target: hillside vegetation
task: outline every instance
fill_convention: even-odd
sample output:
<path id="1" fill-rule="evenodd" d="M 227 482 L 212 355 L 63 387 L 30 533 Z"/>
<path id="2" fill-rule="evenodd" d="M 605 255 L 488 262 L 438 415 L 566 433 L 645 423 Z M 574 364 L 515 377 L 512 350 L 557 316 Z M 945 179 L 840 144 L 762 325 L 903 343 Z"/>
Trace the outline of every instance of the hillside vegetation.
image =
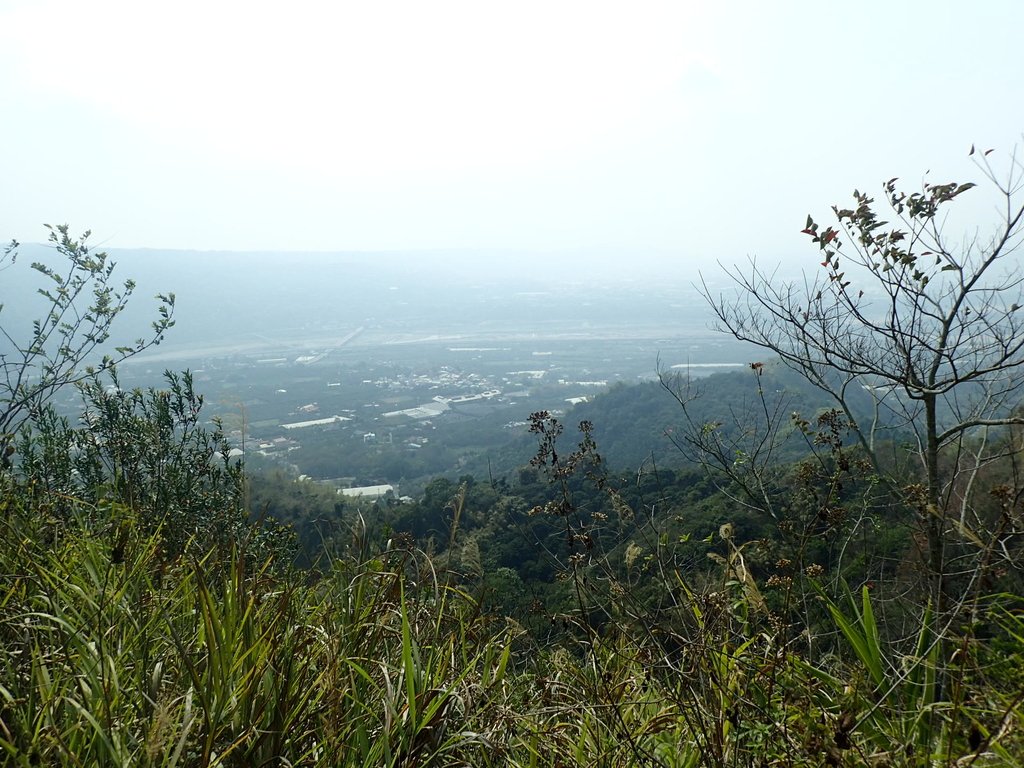
<path id="1" fill-rule="evenodd" d="M 0 390 L 0 755 L 12 766 L 1017 766 L 1024 754 L 1024 619 L 1018 375 L 1024 336 L 999 287 L 985 281 L 1024 214 L 1011 213 L 1000 241 L 961 258 L 948 248 L 926 250 L 936 213 L 966 190 L 963 185 L 927 186 L 921 196 L 900 197 L 891 182 L 885 188 L 898 219 L 895 230 L 873 217 L 873 201 L 858 194 L 856 209 L 836 211 L 842 232 L 807 222 L 827 272 L 808 297 L 750 277 L 738 301 L 709 296 L 721 323 L 767 349 L 742 375 L 695 382 L 668 376 L 658 387 L 618 388 L 581 410 L 577 426 L 540 411 L 529 416 L 530 454 L 511 474 L 434 479 L 414 503 L 339 503 L 337 494 L 282 474 L 249 478 L 187 374 L 168 373 L 160 389 L 123 390 L 114 364 L 160 341 L 172 325 L 173 296 L 162 302 L 151 335 L 103 355 L 132 285 L 117 287 L 107 258 L 59 227 L 51 240 L 67 269 L 37 268 L 51 309 L 22 342 L 5 326 Z M 889 291 L 891 314 L 871 314 L 839 265 L 866 253 L 860 267 Z M 78 391 L 82 416 L 73 422 L 50 407 L 56 391 Z M 889 349 L 867 345 L 872 333 L 886 337 Z M 672 452 L 642 443 L 665 436 Z"/>

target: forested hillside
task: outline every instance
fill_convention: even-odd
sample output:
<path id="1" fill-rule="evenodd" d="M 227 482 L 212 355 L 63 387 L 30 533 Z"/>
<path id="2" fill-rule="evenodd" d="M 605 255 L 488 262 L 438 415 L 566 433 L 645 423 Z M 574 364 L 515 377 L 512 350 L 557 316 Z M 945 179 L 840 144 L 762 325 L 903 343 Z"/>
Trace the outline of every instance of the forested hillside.
<path id="1" fill-rule="evenodd" d="M 776 361 L 750 368 L 691 377 L 680 371 L 663 371 L 657 379 L 636 384 L 620 383 L 567 409 L 562 419 L 570 425 L 589 420 L 606 465 L 617 471 L 632 471 L 653 467 L 662 469 L 693 468 L 697 464 L 685 436 L 695 428 L 714 422 L 726 433 L 738 434 L 765 420 L 765 408 L 783 421 L 796 412 L 812 417 L 834 405 L 828 395 Z M 461 430 L 481 444 L 475 455 L 459 456 L 460 470 L 434 473 L 456 478 L 466 473 L 481 478 L 513 478 L 534 453 L 535 441 L 527 435 L 525 425 L 514 434 L 484 420 L 460 424 Z M 779 458 L 792 462 L 806 453 L 804 441 L 792 441 Z M 865 393 L 850 399 L 857 413 L 864 415 L 871 412 L 871 398 Z M 460 446 L 466 438 L 456 434 L 451 441 Z M 435 445 L 435 453 L 443 449 Z"/>

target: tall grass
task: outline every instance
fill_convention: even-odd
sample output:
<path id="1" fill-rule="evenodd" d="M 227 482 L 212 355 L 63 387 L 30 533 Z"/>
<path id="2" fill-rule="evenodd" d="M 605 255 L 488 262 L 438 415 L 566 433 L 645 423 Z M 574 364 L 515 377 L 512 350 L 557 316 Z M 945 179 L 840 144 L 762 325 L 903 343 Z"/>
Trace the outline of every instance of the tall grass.
<path id="1" fill-rule="evenodd" d="M 123 508 L 89 516 L 119 523 L 69 526 L 7 494 L 0 519 L 0 763 L 15 766 L 603 766 L 1018 765 L 1023 688 L 1009 672 L 1024 659 L 1024 613 L 1011 598 L 993 601 L 986 622 L 987 642 L 967 641 L 958 650 L 958 688 L 940 692 L 928 681 L 939 660 L 926 636 L 901 655 L 879 639 L 868 593 L 844 605 L 820 595 L 842 641 L 832 655 L 809 661 L 768 617 L 751 575 L 737 564 L 740 547 L 727 540 L 730 553 L 705 589 L 689 588 L 678 573 L 667 571 L 675 613 L 648 624 L 628 601 L 608 610 L 617 620 L 596 628 L 581 613 L 559 643 L 538 646 L 511 619 L 484 615 L 455 575 L 415 548 L 372 544 L 357 529 L 352 544 L 317 578 L 250 559 L 243 546 L 168 561 L 157 535 L 143 535 Z M 603 576 L 597 563 L 579 566 L 574 577 L 597 585 Z"/>
<path id="2" fill-rule="evenodd" d="M 407 575 L 409 552 L 384 552 L 369 561 L 342 563 L 314 584 L 272 569 L 269 563 L 247 563 L 244 552 L 211 553 L 204 559 L 163 564 L 157 538 L 131 538 L 115 556 L 104 533 L 78 531 L 43 546 L 41 526 L 8 517 L 2 544 L 0 691 L 0 748 L 7 764 L 248 766 L 255 765 L 401 765 L 487 761 L 506 739 L 494 735 L 504 726 L 490 714 L 504 698 L 513 632 L 487 630 L 472 601 L 458 590 L 438 584 L 413 587 Z"/>

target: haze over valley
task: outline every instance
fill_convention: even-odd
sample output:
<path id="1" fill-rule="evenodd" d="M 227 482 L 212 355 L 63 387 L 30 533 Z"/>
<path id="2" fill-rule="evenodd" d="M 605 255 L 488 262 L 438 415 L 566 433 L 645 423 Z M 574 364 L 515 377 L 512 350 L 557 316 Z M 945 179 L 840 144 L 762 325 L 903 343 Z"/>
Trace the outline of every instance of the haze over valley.
<path id="1" fill-rule="evenodd" d="M 561 414 L 614 386 L 654 380 L 661 371 L 702 375 L 734 369 L 750 361 L 751 352 L 730 337 L 711 330 L 706 302 L 681 269 L 654 271 L 623 262 L 615 271 L 603 270 L 580 254 L 564 256 L 546 267 L 544 259 L 516 254 L 457 254 L 441 261 L 418 254 L 237 254 L 186 252 L 112 251 L 118 274 L 137 280 L 136 297 L 122 321 L 123 329 L 144 327 L 150 295 L 168 291 L 176 293 L 175 325 L 162 343 L 119 367 L 122 386 L 161 386 L 163 370 L 191 370 L 213 416 L 224 418 L 232 442 L 245 449 L 251 468 L 277 466 L 341 486 L 390 483 L 414 491 L 432 474 L 486 468 L 489 459 L 506 472 L 525 457 L 522 438 L 528 413 L 545 410 Z M 29 248 L 25 257 L 46 259 L 48 252 Z M 514 460 L 500 451 L 518 442 Z M 64 404 L 73 411 L 77 401 L 69 391 Z"/>
<path id="2" fill-rule="evenodd" d="M 0 763 L 4 766 L 410 768 L 1020 768 L 1024 763 L 1024 130 L 1022 0 L 862 2 L 645 0 L 639 3 L 448 0 L 253 2 L 249 0 L 0 0 Z"/>

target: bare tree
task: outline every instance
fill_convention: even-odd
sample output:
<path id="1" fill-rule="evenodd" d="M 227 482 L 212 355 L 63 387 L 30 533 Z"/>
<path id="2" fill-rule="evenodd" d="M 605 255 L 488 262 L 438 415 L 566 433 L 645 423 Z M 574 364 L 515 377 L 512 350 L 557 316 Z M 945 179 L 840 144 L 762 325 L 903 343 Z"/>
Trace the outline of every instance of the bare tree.
<path id="1" fill-rule="evenodd" d="M 30 266 L 42 277 L 44 285 L 36 291 L 43 299 L 43 317 L 34 321 L 27 339 L 18 338 L 18 333 L 4 324 L 0 313 L 0 453 L 5 461 L 13 450 L 12 437 L 26 419 L 35 414 L 61 387 L 83 381 L 160 342 L 173 323 L 174 294 L 159 295 L 157 313 L 149 335 L 105 351 L 116 318 L 125 308 L 135 288 L 134 282 L 129 280 L 118 286 L 113 279 L 115 265 L 105 252 L 93 252 L 87 242 L 89 231 L 77 239 L 71 237 L 67 224 L 49 228 L 49 243 L 62 259 L 61 266 L 53 267 L 37 262 Z M 19 245 L 16 241 L 8 245 L 0 258 L 0 267 L 9 268 L 15 264 Z"/>
<path id="2" fill-rule="evenodd" d="M 718 328 L 770 351 L 833 398 L 846 417 L 875 468 L 885 474 L 880 450 L 886 430 L 897 429 L 911 438 L 918 467 L 916 493 L 908 494 L 923 517 L 932 600 L 941 607 L 951 559 L 946 546 L 955 537 L 981 540 L 981 522 L 963 493 L 983 467 L 1007 450 L 1007 442 L 991 438 L 990 430 L 1024 423 L 1017 409 L 1024 384 L 1024 276 L 1017 258 L 1024 226 L 1024 166 L 1015 154 L 1005 175 L 994 173 L 985 152 L 976 164 L 998 195 L 998 220 L 990 234 L 955 238 L 946 231 L 947 208 L 976 185 L 971 183 L 924 184 L 920 192 L 900 192 L 895 178 L 884 183 L 884 205 L 855 190 L 853 208 L 832 207 L 838 224 L 822 229 L 809 215 L 804 231 L 820 249 L 820 268 L 800 282 L 783 282 L 752 260 L 747 269 L 728 269 L 737 291 L 714 294 L 705 281 L 702 292 L 716 314 Z M 866 417 L 852 403 L 867 392 L 874 412 Z M 889 477 L 895 488 L 907 481 Z M 888 207 L 887 220 L 877 211 Z"/>

